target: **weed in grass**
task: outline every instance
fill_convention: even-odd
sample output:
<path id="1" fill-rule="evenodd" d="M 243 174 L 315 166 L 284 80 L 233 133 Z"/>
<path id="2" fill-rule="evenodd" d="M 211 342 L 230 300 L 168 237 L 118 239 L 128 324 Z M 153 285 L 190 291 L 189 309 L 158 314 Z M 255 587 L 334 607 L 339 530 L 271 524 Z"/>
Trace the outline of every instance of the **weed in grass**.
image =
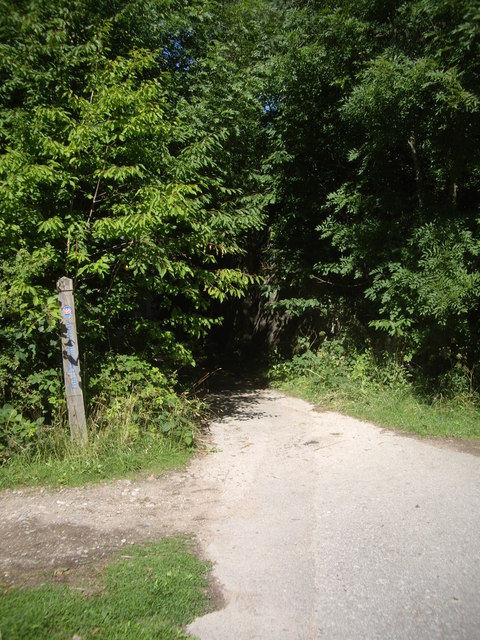
<path id="1" fill-rule="evenodd" d="M 119 558 L 108 566 L 101 590 L 96 584 L 94 590 L 85 585 L 83 592 L 62 586 L 48 584 L 36 589 L 8 589 L 0 600 L 0 637 L 11 640 L 69 640 L 76 635 L 86 639 L 92 637 L 98 640 L 144 640 L 158 638 L 165 640 L 181 640 L 189 638 L 182 630 L 182 626 L 207 611 L 209 602 L 207 594 L 209 565 L 198 560 L 192 553 L 187 542 L 181 539 L 168 539 L 143 547 L 132 547 L 128 549 L 128 556 Z"/>

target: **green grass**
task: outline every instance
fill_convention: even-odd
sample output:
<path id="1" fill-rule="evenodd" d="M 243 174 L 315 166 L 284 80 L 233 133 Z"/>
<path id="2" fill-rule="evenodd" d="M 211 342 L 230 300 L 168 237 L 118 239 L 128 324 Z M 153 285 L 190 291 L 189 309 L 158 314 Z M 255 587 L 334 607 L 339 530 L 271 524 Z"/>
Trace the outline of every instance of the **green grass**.
<path id="1" fill-rule="evenodd" d="M 433 403 L 415 393 L 414 389 L 407 385 L 385 386 L 374 384 L 355 384 L 347 380 L 334 389 L 328 389 L 313 376 L 297 376 L 281 381 L 274 381 L 271 385 L 288 393 L 302 397 L 323 408 L 338 411 L 385 427 L 413 433 L 423 436 L 450 437 L 475 440 L 480 438 L 480 410 L 474 402 L 465 397 L 448 400 L 443 400 Z"/>
<path id="2" fill-rule="evenodd" d="M 122 551 L 129 557 L 119 557 L 108 566 L 100 581 L 92 578 L 91 582 L 75 588 L 50 584 L 35 588 L 12 588 L 5 591 L 0 599 L 0 636 L 5 640 L 71 640 L 74 635 L 97 640 L 145 640 L 149 639 L 176 640 L 191 638 L 181 630 L 183 626 L 208 610 L 209 600 L 207 593 L 209 565 L 198 560 L 191 551 L 187 542 L 181 539 L 167 539 L 144 547 L 129 547 Z"/>
<path id="3" fill-rule="evenodd" d="M 450 437 L 466 439 L 480 439 L 480 411 L 471 403 L 452 400 L 431 405 L 406 391 L 395 391 L 381 390 L 370 396 L 355 399 L 345 403 L 345 410 L 355 417 L 381 424 L 382 426 L 394 428 L 424 436 Z"/>
<path id="4" fill-rule="evenodd" d="M 60 450 L 39 452 L 32 456 L 23 454 L 15 456 L 6 464 L 0 467 L 0 488 L 9 488 L 26 485 L 72 486 L 127 476 L 138 472 L 155 473 L 165 470 L 185 466 L 191 456 L 192 450 L 174 442 L 160 434 L 121 440 L 118 436 L 99 440 L 92 439 L 87 447 L 80 450 L 64 443 Z"/>

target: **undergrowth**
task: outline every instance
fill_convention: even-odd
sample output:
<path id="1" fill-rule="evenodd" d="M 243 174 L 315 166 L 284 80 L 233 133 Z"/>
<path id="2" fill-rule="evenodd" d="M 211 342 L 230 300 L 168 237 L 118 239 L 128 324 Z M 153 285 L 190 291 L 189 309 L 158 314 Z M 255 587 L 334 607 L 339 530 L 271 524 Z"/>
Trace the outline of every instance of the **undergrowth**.
<path id="1" fill-rule="evenodd" d="M 181 539 L 167 539 L 147 546 L 124 549 L 123 554 L 108 566 L 103 575 L 96 577 L 77 587 L 69 587 L 62 585 L 46 584 L 38 588 L 10 588 L 5 590 L 0 601 L 0 637 L 10 640 L 38 640 L 55 638 L 59 640 L 70 640 L 75 637 L 103 640 L 149 640 L 155 638 L 166 640 L 183 640 L 191 637 L 182 631 L 182 627 L 196 617 L 206 612 L 209 603 L 207 593 L 209 564 L 198 560 L 192 553 L 187 542 Z"/>
<path id="2" fill-rule="evenodd" d="M 72 445 L 63 401 L 58 403 L 58 413 L 49 423 L 45 422 L 24 430 L 14 410 L 5 416 L 0 428 L 0 488 L 27 485 L 47 484 L 52 486 L 71 485 L 117 477 L 142 470 L 153 472 L 184 465 L 194 449 L 197 435 L 201 426 L 204 408 L 201 402 L 174 390 L 172 383 L 157 369 L 133 356 L 118 356 L 113 360 L 107 360 L 99 375 L 90 382 L 90 396 L 88 422 L 88 444 L 84 447 Z"/>
<path id="3" fill-rule="evenodd" d="M 369 350 L 361 352 L 347 352 L 340 340 L 325 341 L 319 349 L 314 351 L 303 345 L 303 349 L 289 360 L 278 361 L 270 368 L 270 384 L 286 392 L 298 395 L 326 409 L 335 410 L 388 427 L 427 436 L 444 436 L 468 439 L 480 439 L 480 398 L 471 385 L 471 377 L 459 366 L 438 382 L 436 388 L 418 384 L 405 364 L 391 359 L 380 359 Z"/>

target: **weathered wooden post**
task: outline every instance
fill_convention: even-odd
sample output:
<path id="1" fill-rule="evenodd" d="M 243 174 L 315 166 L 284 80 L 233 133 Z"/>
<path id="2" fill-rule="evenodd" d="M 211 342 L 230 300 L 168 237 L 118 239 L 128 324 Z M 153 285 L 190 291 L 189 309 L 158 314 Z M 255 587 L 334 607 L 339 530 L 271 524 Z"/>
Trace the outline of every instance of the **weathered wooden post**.
<path id="1" fill-rule="evenodd" d="M 80 373 L 80 366 L 73 293 L 73 280 L 63 276 L 57 283 L 58 297 L 61 314 L 61 337 L 64 375 L 70 430 L 72 441 L 84 445 L 87 441 L 87 434 L 85 412 Z"/>

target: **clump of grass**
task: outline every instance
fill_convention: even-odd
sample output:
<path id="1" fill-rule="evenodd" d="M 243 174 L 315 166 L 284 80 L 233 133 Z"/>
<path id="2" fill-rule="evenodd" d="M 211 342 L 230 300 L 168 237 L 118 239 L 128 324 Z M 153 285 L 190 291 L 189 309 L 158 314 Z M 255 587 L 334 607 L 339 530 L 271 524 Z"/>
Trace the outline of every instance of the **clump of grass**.
<path id="1" fill-rule="evenodd" d="M 418 396 L 412 391 L 400 390 L 377 389 L 374 394 L 368 397 L 347 399 L 344 403 L 344 410 L 355 417 L 377 423 L 383 426 L 414 433 L 423 436 L 450 437 L 468 439 L 480 439 L 480 411 L 474 403 L 467 400 L 452 399 L 439 401 L 433 404 Z"/>
<path id="2" fill-rule="evenodd" d="M 326 409 L 338 411 L 390 428 L 394 428 L 424 436 L 444 436 L 467 439 L 480 439 L 480 406 L 477 395 L 467 387 L 463 391 L 443 396 L 439 394 L 431 395 L 416 388 L 407 369 L 394 361 L 378 362 L 371 352 L 347 354 L 341 343 L 336 340 L 324 343 L 316 353 L 308 349 L 287 361 L 277 363 L 270 371 L 270 381 L 272 386 L 306 399 Z"/>
<path id="3" fill-rule="evenodd" d="M 209 602 L 207 591 L 210 564 L 198 561 L 184 539 L 166 539 L 157 543 L 142 547 L 128 547 L 128 556 L 118 558 L 107 567 L 103 585 L 94 584 L 94 589 L 88 584 L 83 585 L 83 591 L 59 585 L 46 584 L 38 588 L 14 588 L 6 590 L 0 600 L 0 637 L 10 640 L 38 640 L 56 638 L 60 640 L 70 640 L 75 636 L 100 640 L 149 640 L 155 638 L 166 640 L 185 640 L 190 637 L 181 630 L 183 626 L 208 610 Z"/>

